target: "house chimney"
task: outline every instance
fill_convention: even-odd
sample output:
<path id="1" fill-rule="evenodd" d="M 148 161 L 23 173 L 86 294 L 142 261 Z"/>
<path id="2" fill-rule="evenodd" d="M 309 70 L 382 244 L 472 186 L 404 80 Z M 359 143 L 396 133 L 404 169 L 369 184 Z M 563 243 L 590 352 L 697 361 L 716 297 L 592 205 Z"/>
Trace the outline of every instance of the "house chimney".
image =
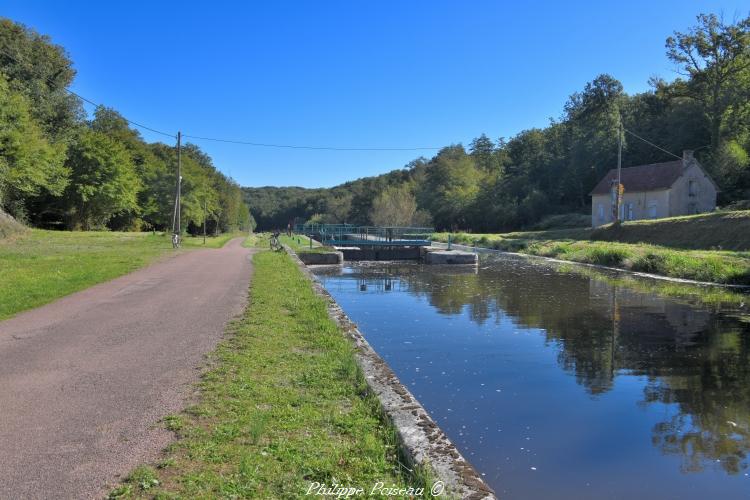
<path id="1" fill-rule="evenodd" d="M 683 165 L 686 166 L 693 162 L 694 160 L 694 151 L 692 150 L 683 150 Z"/>

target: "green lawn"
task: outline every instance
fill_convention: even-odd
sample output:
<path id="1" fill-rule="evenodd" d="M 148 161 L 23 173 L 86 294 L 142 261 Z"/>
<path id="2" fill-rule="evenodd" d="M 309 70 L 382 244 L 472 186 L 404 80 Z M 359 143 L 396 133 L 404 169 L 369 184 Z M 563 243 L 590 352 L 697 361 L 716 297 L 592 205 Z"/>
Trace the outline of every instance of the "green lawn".
<path id="1" fill-rule="evenodd" d="M 19 312 L 45 304 L 66 295 L 135 270 L 173 252 L 169 235 L 145 233 L 97 232 L 76 232 L 29 230 L 21 234 L 0 240 L 0 320 L 5 319 Z M 229 234 L 208 239 L 206 247 L 216 248 L 226 243 L 234 234 Z M 185 238 L 185 248 L 203 247 L 201 238 Z"/>
<path id="2" fill-rule="evenodd" d="M 214 354 L 212 367 L 202 380 L 200 403 L 185 412 L 165 419 L 165 426 L 176 432 L 178 439 L 157 467 L 140 466 L 124 484 L 112 492 L 111 498 L 151 497 L 162 498 L 257 498 L 280 499 L 303 497 L 311 483 L 340 484 L 368 489 L 380 481 L 388 485 L 425 484 L 425 476 L 405 476 L 397 460 L 397 442 L 394 430 L 382 420 L 378 400 L 370 392 L 355 360 L 351 343 L 328 316 L 326 302 L 315 294 L 309 282 L 285 253 L 265 251 L 255 255 L 249 306 L 243 317 L 229 327 L 228 337 Z"/>

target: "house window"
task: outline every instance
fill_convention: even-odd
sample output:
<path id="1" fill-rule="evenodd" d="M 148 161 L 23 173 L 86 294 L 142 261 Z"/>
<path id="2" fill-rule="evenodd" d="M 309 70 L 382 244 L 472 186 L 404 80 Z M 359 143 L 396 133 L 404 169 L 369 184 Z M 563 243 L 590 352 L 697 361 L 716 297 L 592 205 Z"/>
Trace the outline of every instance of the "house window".
<path id="1" fill-rule="evenodd" d="M 657 217 L 657 202 L 655 201 L 651 201 L 648 206 L 648 212 L 649 218 L 654 219 L 658 218 Z"/>
<path id="2" fill-rule="evenodd" d="M 602 222 L 605 220 L 604 210 L 604 206 L 602 204 L 598 204 L 598 213 L 599 221 Z"/>
<path id="3" fill-rule="evenodd" d="M 697 196 L 697 184 L 695 180 L 689 180 L 688 188 L 689 194 L 692 197 Z"/>

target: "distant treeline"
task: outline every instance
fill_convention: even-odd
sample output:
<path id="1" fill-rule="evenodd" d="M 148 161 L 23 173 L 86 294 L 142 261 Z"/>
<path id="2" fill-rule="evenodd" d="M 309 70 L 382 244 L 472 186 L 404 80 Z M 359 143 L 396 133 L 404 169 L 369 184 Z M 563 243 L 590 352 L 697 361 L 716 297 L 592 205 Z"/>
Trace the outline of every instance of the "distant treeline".
<path id="1" fill-rule="evenodd" d="M 92 120 L 87 119 L 81 99 L 65 91 L 74 79 L 75 71 L 64 49 L 52 43 L 49 38 L 10 20 L 0 18 L 0 208 L 24 222 L 47 228 L 135 230 L 153 229 L 164 230 L 171 228 L 176 184 L 176 152 L 174 142 L 149 144 L 114 110 L 102 107 L 96 109 Z M 247 228 L 252 223 L 239 186 L 215 168 L 210 158 L 195 145 L 186 144 L 182 157 L 182 227 L 195 230 L 203 224 L 205 211 L 210 232 Z"/>
<path id="2" fill-rule="evenodd" d="M 671 82 L 652 77 L 650 91 L 627 96 L 621 83 L 608 74 L 598 76 L 566 101 L 562 116 L 544 128 L 525 130 L 509 140 L 492 140 L 483 135 L 473 140 L 467 149 L 460 145 L 447 146 L 431 159 L 419 158 L 400 170 L 379 176 L 361 179 L 328 189 L 278 188 L 244 188 L 246 199 L 261 228 L 284 227 L 291 219 L 336 222 L 369 223 L 379 216 L 373 205 L 380 208 L 405 197 L 414 197 L 416 211 L 408 204 L 399 204 L 410 213 L 391 217 L 391 223 L 425 222 L 425 213 L 439 229 L 457 228 L 476 231 L 500 231 L 533 226 L 551 214 L 586 212 L 591 204 L 588 193 L 608 170 L 616 166 L 618 131 L 621 121 L 625 128 L 679 156 L 685 148 L 692 150 L 721 187 L 720 204 L 750 199 L 750 17 L 727 25 L 714 15 L 699 15 L 697 24 L 683 33 L 675 33 L 666 40 L 667 55 L 682 76 Z M 675 158 L 625 133 L 623 166 L 671 160 Z"/>

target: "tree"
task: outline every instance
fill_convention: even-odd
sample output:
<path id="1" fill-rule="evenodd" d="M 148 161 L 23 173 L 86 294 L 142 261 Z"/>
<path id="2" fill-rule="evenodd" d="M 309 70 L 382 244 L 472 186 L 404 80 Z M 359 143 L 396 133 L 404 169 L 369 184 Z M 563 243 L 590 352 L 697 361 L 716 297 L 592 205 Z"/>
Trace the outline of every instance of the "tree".
<path id="1" fill-rule="evenodd" d="M 567 163 L 562 178 L 565 200 L 575 203 L 580 207 L 588 205 L 588 193 L 591 188 L 606 172 L 616 164 L 619 127 L 621 123 L 621 108 L 626 97 L 621 83 L 609 75 L 603 74 L 586 84 L 583 92 L 573 94 L 565 106 L 565 137 L 561 138 L 570 149 Z"/>
<path id="2" fill-rule="evenodd" d="M 474 160 L 477 167 L 487 173 L 494 172 L 499 168 L 499 164 L 498 159 L 495 153 L 495 145 L 484 133 L 481 136 L 474 139 L 469 146 L 469 150 L 470 154 Z"/>
<path id="3" fill-rule="evenodd" d="M 100 132 L 85 128 L 80 130 L 77 138 L 70 148 L 67 163 L 71 172 L 71 182 L 65 194 L 68 204 L 68 215 L 71 227 L 84 229 L 103 228 L 115 214 L 137 210 L 137 195 L 141 185 L 136 173 L 132 160 L 124 146 Z"/>
<path id="4" fill-rule="evenodd" d="M 63 48 L 52 43 L 50 38 L 11 20 L 0 18 L 0 70 L 6 75 L 11 89 L 24 95 L 31 103 L 31 114 L 40 125 L 46 137 L 55 141 L 62 140 L 66 142 L 72 138 L 77 126 L 83 119 L 83 111 L 79 99 L 64 90 L 72 83 L 75 73 L 71 61 Z"/>
<path id="5" fill-rule="evenodd" d="M 373 202 L 372 211 L 370 218 L 375 225 L 380 226 L 411 226 L 415 223 L 417 211 L 417 204 L 409 186 L 405 184 L 395 186 L 389 186 L 378 195 Z"/>
<path id="6" fill-rule="evenodd" d="M 41 129 L 31 115 L 29 103 L 23 95 L 10 89 L 7 82 L 0 73 L 0 208 L 4 208 L 13 215 L 19 218 L 24 218 L 25 212 L 24 201 L 26 197 L 45 191 L 55 195 L 60 195 L 68 183 L 69 170 L 64 166 L 64 149 L 61 144 L 50 144 L 45 138 Z"/>
<path id="7" fill-rule="evenodd" d="M 338 196 L 334 195 L 329 198 L 326 203 L 327 207 L 326 212 L 331 223 L 347 223 L 351 209 L 352 203 L 352 196 L 349 194 L 344 194 Z"/>
<path id="8" fill-rule="evenodd" d="M 479 191 L 481 175 L 475 165 L 473 158 L 469 156 L 461 145 L 455 145 L 442 149 L 432 161 L 427 169 L 424 184 L 420 190 L 420 205 L 428 209 L 438 228 L 449 228 L 458 227 L 469 228 L 470 218 L 470 210 Z"/>
<path id="9" fill-rule="evenodd" d="M 735 105 L 746 107 L 749 94 L 750 76 L 750 16 L 733 24 L 726 24 L 714 14 L 700 14 L 697 18 L 698 24 L 685 33 L 676 32 L 666 40 L 667 55 L 676 64 L 683 75 L 688 77 L 688 81 L 678 81 L 675 90 L 679 95 L 688 96 L 700 102 L 710 126 L 712 152 L 716 153 L 719 149 L 722 141 L 723 126 L 726 122 L 727 116 Z"/>

